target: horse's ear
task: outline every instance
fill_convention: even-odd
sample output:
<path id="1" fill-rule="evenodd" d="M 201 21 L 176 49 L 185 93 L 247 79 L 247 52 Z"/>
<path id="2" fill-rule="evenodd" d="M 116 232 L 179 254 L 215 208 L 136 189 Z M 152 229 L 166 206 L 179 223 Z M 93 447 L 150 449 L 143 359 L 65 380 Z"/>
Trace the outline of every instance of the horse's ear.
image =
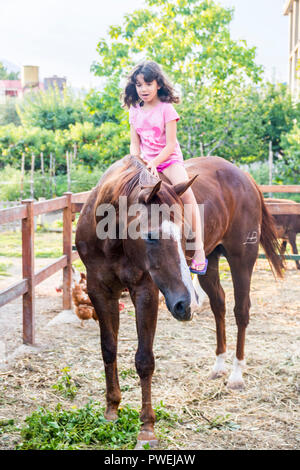
<path id="1" fill-rule="evenodd" d="M 139 203 L 143 203 L 148 204 L 154 196 L 160 189 L 162 181 L 163 180 L 159 180 L 154 186 L 146 186 L 142 187 L 142 189 L 139 195 L 138 200 Z"/>
<path id="2" fill-rule="evenodd" d="M 193 184 L 195 180 L 198 176 L 198 174 L 197 174 L 188 181 L 185 181 L 181 183 L 179 183 L 173 186 L 173 188 L 178 196 L 180 196 Z"/>

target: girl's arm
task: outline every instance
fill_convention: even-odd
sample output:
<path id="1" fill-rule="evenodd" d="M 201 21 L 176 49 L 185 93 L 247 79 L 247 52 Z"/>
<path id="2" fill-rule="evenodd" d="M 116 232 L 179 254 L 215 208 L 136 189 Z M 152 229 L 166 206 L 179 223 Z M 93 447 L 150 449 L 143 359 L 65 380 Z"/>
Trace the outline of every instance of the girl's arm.
<path id="1" fill-rule="evenodd" d="M 130 125 L 130 154 L 134 156 L 140 156 L 141 152 L 140 147 L 140 140 L 139 136 L 133 126 L 134 125 Z"/>
<path id="2" fill-rule="evenodd" d="M 174 151 L 176 146 L 176 139 L 177 125 L 176 120 L 173 120 L 166 123 L 166 145 L 160 153 L 153 161 L 156 167 L 161 163 L 167 159 Z"/>

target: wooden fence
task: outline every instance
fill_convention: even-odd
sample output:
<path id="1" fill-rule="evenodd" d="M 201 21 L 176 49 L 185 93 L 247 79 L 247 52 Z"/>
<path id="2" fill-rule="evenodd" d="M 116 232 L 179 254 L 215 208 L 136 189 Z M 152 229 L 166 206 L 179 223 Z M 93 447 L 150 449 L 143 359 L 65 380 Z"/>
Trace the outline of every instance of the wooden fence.
<path id="1" fill-rule="evenodd" d="M 75 214 L 81 211 L 83 205 L 88 198 L 90 191 L 74 194 L 68 192 L 61 197 L 36 203 L 32 200 L 24 200 L 21 205 L 0 210 L 0 225 L 20 220 L 22 225 L 22 269 L 23 279 L 15 284 L 0 292 L 0 307 L 23 295 L 23 343 L 28 344 L 35 344 L 35 286 L 63 268 L 63 309 L 72 309 L 72 294 L 71 290 L 72 280 L 72 262 L 78 258 L 78 252 L 72 250 L 72 224 Z M 63 255 L 54 262 L 35 273 L 34 264 L 34 216 L 51 212 L 63 209 Z M 300 204 L 292 204 L 286 203 L 277 203 L 267 204 L 271 214 L 300 214 Z M 259 186 L 264 193 L 274 192 L 300 193 L 300 185 L 298 186 Z M 292 255 L 286 259 L 296 259 Z"/>
<path id="2" fill-rule="evenodd" d="M 72 262 L 78 258 L 78 253 L 72 250 L 72 224 L 73 214 L 80 211 L 90 192 L 88 192 L 73 194 L 68 192 L 61 197 L 41 202 L 35 202 L 32 200 L 24 200 L 21 205 L 0 210 L 0 224 L 6 224 L 20 219 L 22 224 L 22 280 L 0 292 L 0 307 L 22 295 L 23 297 L 23 342 L 26 344 L 35 344 L 35 286 L 63 268 L 63 309 L 72 309 L 72 294 L 71 290 L 72 278 Z M 63 255 L 54 262 L 35 273 L 34 266 L 34 217 L 43 214 L 57 210 L 63 210 Z"/>

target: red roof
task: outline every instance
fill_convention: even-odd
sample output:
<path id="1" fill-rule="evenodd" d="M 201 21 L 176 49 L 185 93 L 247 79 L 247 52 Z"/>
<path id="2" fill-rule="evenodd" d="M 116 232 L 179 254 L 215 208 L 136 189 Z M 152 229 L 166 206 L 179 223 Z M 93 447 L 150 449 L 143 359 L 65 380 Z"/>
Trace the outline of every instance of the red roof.
<path id="1" fill-rule="evenodd" d="M 0 88 L 8 90 L 22 90 L 21 80 L 0 80 Z"/>

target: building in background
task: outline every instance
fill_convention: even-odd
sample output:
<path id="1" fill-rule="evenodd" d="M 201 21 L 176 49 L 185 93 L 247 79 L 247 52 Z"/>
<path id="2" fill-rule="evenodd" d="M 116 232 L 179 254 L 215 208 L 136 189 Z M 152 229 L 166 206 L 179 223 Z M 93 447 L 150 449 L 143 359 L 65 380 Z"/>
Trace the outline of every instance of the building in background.
<path id="1" fill-rule="evenodd" d="M 290 89 L 293 95 L 296 99 L 300 99 L 300 0 L 286 0 L 286 3 L 284 7 L 284 15 L 289 16 L 290 21 L 289 50 L 289 83 Z"/>
<path id="2" fill-rule="evenodd" d="M 19 98 L 23 93 L 21 82 L 20 80 L 0 80 L 0 103 L 4 103 L 8 99 L 15 98 Z"/>
<path id="3" fill-rule="evenodd" d="M 44 78 L 44 89 L 47 90 L 50 88 L 56 88 L 62 93 L 63 91 L 66 86 L 66 77 L 59 77 L 55 75 L 51 77 Z"/>
<path id="4" fill-rule="evenodd" d="M 23 65 L 21 71 L 21 80 L 0 80 L 0 104 L 4 104 L 8 99 L 15 98 L 22 99 L 24 95 L 28 92 L 35 90 L 45 90 L 56 87 L 62 92 L 67 83 L 66 77 L 59 77 L 55 75 L 44 79 L 43 84 L 39 79 L 39 67 L 30 65 Z"/>

